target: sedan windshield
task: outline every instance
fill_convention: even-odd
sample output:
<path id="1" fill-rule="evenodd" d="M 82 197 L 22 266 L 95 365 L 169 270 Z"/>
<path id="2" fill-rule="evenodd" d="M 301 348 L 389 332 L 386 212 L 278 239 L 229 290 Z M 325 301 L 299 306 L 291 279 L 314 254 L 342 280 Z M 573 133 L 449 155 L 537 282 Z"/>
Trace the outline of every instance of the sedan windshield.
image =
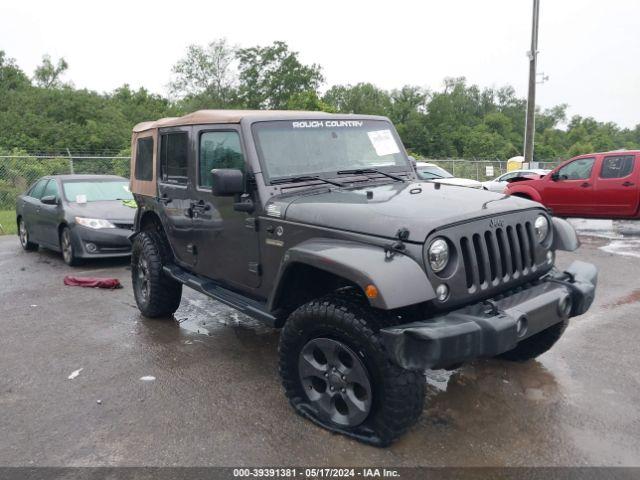
<path id="1" fill-rule="evenodd" d="M 64 195 L 67 201 L 81 203 L 100 201 L 127 200 L 134 199 L 130 191 L 128 182 L 124 180 L 118 181 L 67 181 L 63 182 Z"/>
<path id="2" fill-rule="evenodd" d="M 420 179 L 427 180 L 442 178 L 453 178 L 453 175 L 443 169 L 439 167 L 434 165 L 435 166 L 418 166 L 416 170 L 417 170 L 417 174 Z"/>
<path id="3" fill-rule="evenodd" d="M 373 170 L 408 171 L 410 167 L 407 158 L 402 150 L 391 125 L 387 121 L 369 120 L 323 120 L 276 121 L 255 123 L 253 127 L 254 136 L 260 157 L 267 177 L 271 180 L 283 179 L 310 175 L 337 176 L 337 172 L 348 170 Z"/>

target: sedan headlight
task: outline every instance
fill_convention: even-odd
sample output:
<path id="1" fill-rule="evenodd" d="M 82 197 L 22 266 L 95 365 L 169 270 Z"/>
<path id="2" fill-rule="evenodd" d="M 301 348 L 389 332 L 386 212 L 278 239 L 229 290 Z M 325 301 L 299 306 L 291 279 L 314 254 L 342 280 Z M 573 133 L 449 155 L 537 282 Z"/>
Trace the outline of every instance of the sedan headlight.
<path id="1" fill-rule="evenodd" d="M 442 238 L 437 238 L 432 241 L 428 249 L 427 254 L 429 263 L 432 270 L 437 273 L 442 271 L 447 266 L 449 259 L 449 247 L 447 241 Z"/>
<path id="2" fill-rule="evenodd" d="M 99 219 L 80 217 L 75 217 L 76 223 L 83 226 L 94 229 L 116 228 L 114 224 L 109 221 L 105 219 Z"/>
<path id="3" fill-rule="evenodd" d="M 540 244 L 547 238 L 549 232 L 549 223 L 548 218 L 540 214 L 536 219 L 534 223 L 534 227 L 536 238 Z"/>

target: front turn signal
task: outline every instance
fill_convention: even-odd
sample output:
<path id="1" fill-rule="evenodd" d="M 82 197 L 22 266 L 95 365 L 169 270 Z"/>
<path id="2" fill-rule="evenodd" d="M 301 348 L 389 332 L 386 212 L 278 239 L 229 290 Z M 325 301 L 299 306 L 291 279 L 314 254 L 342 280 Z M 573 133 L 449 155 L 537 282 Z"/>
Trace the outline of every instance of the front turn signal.
<path id="1" fill-rule="evenodd" d="M 376 286 L 372 284 L 368 285 L 367 285 L 365 289 L 365 293 L 366 297 L 370 299 L 374 299 L 378 297 L 379 293 L 379 292 Z"/>

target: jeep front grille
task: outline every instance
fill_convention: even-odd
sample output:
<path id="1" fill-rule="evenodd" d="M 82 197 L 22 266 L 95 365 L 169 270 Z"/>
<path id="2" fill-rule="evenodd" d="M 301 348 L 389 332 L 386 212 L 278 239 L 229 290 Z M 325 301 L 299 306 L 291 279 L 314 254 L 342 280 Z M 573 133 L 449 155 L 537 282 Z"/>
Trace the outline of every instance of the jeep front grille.
<path id="1" fill-rule="evenodd" d="M 478 290 L 486 288 L 490 285 L 496 285 L 514 280 L 533 272 L 537 270 L 535 259 L 535 245 L 532 221 L 526 221 L 507 225 L 501 228 L 491 229 L 468 236 L 460 236 L 459 243 L 467 289 L 472 293 Z"/>

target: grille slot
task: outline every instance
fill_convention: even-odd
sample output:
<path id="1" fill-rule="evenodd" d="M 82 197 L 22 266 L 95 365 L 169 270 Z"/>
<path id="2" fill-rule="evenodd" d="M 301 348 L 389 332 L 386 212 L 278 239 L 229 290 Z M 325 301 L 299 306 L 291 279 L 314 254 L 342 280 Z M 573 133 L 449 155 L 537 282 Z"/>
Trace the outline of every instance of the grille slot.
<path id="1" fill-rule="evenodd" d="M 466 285 L 469 290 L 474 285 L 473 273 L 475 271 L 467 266 L 473 264 L 470 252 L 469 242 L 466 237 L 462 237 L 460 243 L 463 260 L 466 279 Z"/>
<path id="2" fill-rule="evenodd" d="M 496 248 L 497 244 L 491 231 L 486 231 L 484 237 L 485 235 L 485 243 L 487 247 L 488 257 L 490 269 L 491 276 L 490 277 L 491 281 L 495 281 L 498 275 L 497 272 L 499 266 L 501 262 L 497 260 L 496 252 Z"/>
<path id="3" fill-rule="evenodd" d="M 481 243 L 481 238 L 479 234 L 473 234 L 473 241 L 474 251 L 476 259 L 480 284 L 484 284 L 486 280 L 486 274 L 485 265 L 486 265 L 484 253 Z"/>
<path id="4" fill-rule="evenodd" d="M 515 222 L 510 225 L 467 236 L 460 237 L 460 248 L 467 289 L 472 293 L 478 290 L 485 290 L 491 285 L 495 286 L 502 283 L 510 282 L 537 270 L 535 263 L 535 250 L 536 246 L 532 223 L 528 221 L 523 222 Z"/>

